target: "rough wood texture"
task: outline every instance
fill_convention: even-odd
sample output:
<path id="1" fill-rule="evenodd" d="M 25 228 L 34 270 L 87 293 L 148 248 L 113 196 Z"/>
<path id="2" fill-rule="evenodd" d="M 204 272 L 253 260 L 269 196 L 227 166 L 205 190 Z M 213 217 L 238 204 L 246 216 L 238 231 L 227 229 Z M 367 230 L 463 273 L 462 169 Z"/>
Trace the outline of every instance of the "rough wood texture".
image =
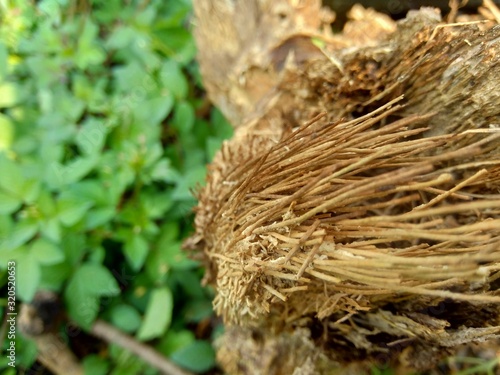
<path id="1" fill-rule="evenodd" d="M 207 268 L 206 281 L 216 287 L 215 309 L 230 327 L 220 342 L 219 361 L 230 374 L 290 374 L 290 367 L 301 373 L 358 373 L 365 362 L 388 363 L 397 362 L 404 368 L 428 368 L 466 342 L 494 342 L 500 336 L 500 130 L 500 27 L 489 21 L 443 24 L 437 10 L 428 8 L 413 12 L 397 24 L 386 16 L 358 6 L 352 9 L 343 34 L 331 35 L 324 27 L 334 18 L 315 1 L 286 0 L 195 1 L 199 59 L 209 95 L 236 127 L 235 137 L 225 144 L 209 168 L 206 187 L 199 192 L 195 235 L 185 244 L 203 258 Z M 280 353 L 291 351 L 297 354 L 285 360 Z M 495 20 L 496 9 L 490 6 L 489 15 Z"/>
<path id="2" fill-rule="evenodd" d="M 320 8 L 320 1 L 312 0 L 290 2 L 280 1 L 198 1 L 195 5 L 195 34 L 199 50 L 200 69 L 204 78 L 204 83 L 213 100 L 233 124 L 239 125 L 244 117 L 254 110 L 256 105 L 277 83 L 277 76 L 267 69 L 274 64 L 279 64 L 286 55 L 286 51 L 278 52 L 280 44 L 296 35 L 298 30 L 310 36 L 320 33 L 322 26 L 332 21 L 332 15 Z M 305 45 L 297 59 L 307 60 L 318 51 L 306 41 Z"/>

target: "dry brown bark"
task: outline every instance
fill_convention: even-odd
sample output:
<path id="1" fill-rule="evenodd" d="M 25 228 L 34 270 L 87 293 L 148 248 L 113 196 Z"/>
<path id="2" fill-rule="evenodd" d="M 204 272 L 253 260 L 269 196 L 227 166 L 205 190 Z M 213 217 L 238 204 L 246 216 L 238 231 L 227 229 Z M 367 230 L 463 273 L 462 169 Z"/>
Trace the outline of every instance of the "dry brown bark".
<path id="1" fill-rule="evenodd" d="M 201 70 L 209 95 L 236 127 L 234 138 L 225 144 L 209 168 L 206 185 L 199 193 L 195 234 L 186 244 L 203 258 L 207 269 L 206 280 L 217 288 L 214 307 L 228 325 L 228 333 L 220 340 L 219 361 L 229 374 L 358 373 L 367 362 L 396 363 L 405 368 L 428 368 L 467 342 L 496 342 L 500 333 L 500 130 L 500 31 L 492 2 L 486 3 L 488 22 L 473 15 L 454 24 L 443 23 L 438 11 L 428 8 L 410 14 L 397 24 L 391 18 L 359 6 L 352 9 L 343 33 L 335 36 L 327 29 L 334 16 L 314 0 L 199 1 L 195 1 L 197 40 Z"/>

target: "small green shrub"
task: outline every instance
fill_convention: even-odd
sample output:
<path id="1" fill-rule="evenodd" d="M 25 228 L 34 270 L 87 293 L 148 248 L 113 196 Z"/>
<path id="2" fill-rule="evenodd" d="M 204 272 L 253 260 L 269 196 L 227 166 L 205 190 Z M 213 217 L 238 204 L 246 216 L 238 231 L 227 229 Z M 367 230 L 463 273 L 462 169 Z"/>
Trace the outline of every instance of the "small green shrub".
<path id="1" fill-rule="evenodd" d="M 201 268 L 181 251 L 181 241 L 193 227 L 191 210 L 195 201 L 190 191 L 204 180 L 206 164 L 232 130 L 218 111 L 207 108 L 194 59 L 196 49 L 188 27 L 191 5 L 188 0 L 166 1 L 137 1 L 105 0 L 83 1 L 55 0 L 36 1 L 15 0 L 0 2 L 0 276 L 2 311 L 6 308 L 7 261 L 15 260 L 17 264 L 17 303 L 31 301 L 38 289 L 53 290 L 61 296 L 70 319 L 86 331 L 98 317 L 141 340 L 148 342 L 174 361 L 197 372 L 206 371 L 214 365 L 214 354 L 208 342 L 195 337 L 190 327 L 212 315 L 210 291 L 200 287 Z M 83 359 L 87 374 L 155 374 L 143 362 L 113 346 L 107 356 L 92 354 Z M 29 368 L 36 358 L 32 343 L 17 334 L 17 359 L 19 368 Z M 9 369 L 3 356 L 0 366 Z"/>

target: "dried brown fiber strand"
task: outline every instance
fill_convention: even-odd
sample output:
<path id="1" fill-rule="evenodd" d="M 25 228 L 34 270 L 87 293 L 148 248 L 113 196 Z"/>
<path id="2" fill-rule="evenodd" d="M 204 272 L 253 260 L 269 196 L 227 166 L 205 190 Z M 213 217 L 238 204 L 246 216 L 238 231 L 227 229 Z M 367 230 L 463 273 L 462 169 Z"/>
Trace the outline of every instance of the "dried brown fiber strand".
<path id="1" fill-rule="evenodd" d="M 205 282 L 215 286 L 214 308 L 228 327 L 219 342 L 218 361 L 229 374 L 313 374 L 360 373 L 368 363 L 391 363 L 404 371 L 432 368 L 443 356 L 456 353 L 462 344 L 481 342 L 499 344 L 500 331 L 500 33 L 492 3 L 484 3 L 491 21 L 474 15 L 451 24 L 443 23 L 437 11 L 429 8 L 411 12 L 398 24 L 384 15 L 357 7 L 342 34 L 334 35 L 325 27 L 334 17 L 315 0 L 197 1 L 195 5 L 200 66 L 209 94 L 235 126 L 235 137 L 225 142 L 208 169 L 206 185 L 198 192 L 195 233 L 185 244 L 206 267 Z M 224 40 L 219 50 L 206 42 Z"/>
<path id="2" fill-rule="evenodd" d="M 489 211 L 500 208 L 500 199 L 475 200 L 452 205 L 436 203 L 434 207 L 419 210 L 423 195 L 430 196 L 422 189 L 428 186 L 439 187 L 446 192 L 448 187 L 461 184 L 450 172 L 441 175 L 439 166 L 454 167 L 456 171 L 465 163 L 469 163 L 468 172 L 478 169 L 482 172 L 477 179 L 487 175 L 481 168 L 481 146 L 476 146 L 460 156 L 454 151 L 449 152 L 453 157 L 448 157 L 443 139 L 448 137 L 438 136 L 409 141 L 398 139 L 398 133 L 406 133 L 406 127 L 391 127 L 392 138 L 379 142 L 378 137 L 386 132 L 385 128 L 367 130 L 352 123 L 357 133 L 350 132 L 348 139 L 337 135 L 343 128 L 330 123 L 317 123 L 318 130 L 329 129 L 320 137 L 314 137 L 311 127 L 304 128 L 310 134 L 302 134 L 302 128 L 293 133 L 286 148 L 274 146 L 263 156 L 256 156 L 259 162 L 241 163 L 241 172 L 248 171 L 257 184 L 247 184 L 244 195 L 238 187 L 219 209 L 223 214 L 206 229 L 218 242 L 212 247 L 227 258 L 234 259 L 228 272 L 224 272 L 224 264 L 220 264 L 218 272 L 226 275 L 215 282 L 226 285 L 234 284 L 235 292 L 247 276 L 253 288 L 246 290 L 245 299 L 251 301 L 247 309 L 239 309 L 241 294 L 225 295 L 223 300 L 216 298 L 216 304 L 228 321 L 239 322 L 247 316 L 266 312 L 266 306 L 278 295 L 287 297 L 279 289 L 302 286 L 300 282 L 293 284 L 290 278 L 265 278 L 267 269 L 280 271 L 289 276 L 288 268 L 301 269 L 307 258 L 310 262 L 303 272 L 307 275 L 314 271 L 314 282 L 322 283 L 331 278 L 373 286 L 380 285 L 397 293 L 402 292 L 439 296 L 486 302 L 500 302 L 500 296 L 487 294 L 453 293 L 433 288 L 432 282 L 455 278 L 458 286 L 465 281 L 487 283 L 489 269 L 500 257 L 499 234 L 500 218 L 484 216 L 482 221 L 471 220 L 478 210 Z M 275 173 L 276 159 L 286 163 L 278 167 L 287 170 L 286 159 L 283 154 L 294 155 L 293 165 L 316 178 L 304 179 L 290 191 L 279 174 Z M 489 140 L 483 147 L 499 146 L 500 132 L 494 134 L 457 135 L 453 138 L 468 137 L 470 146 Z M 371 152 L 355 157 L 351 154 L 348 165 L 341 162 L 343 151 L 353 143 L 363 148 L 361 138 L 366 140 L 365 148 Z M 423 247 L 417 248 L 415 257 L 408 249 L 424 239 L 440 243 L 438 251 L 423 252 Z M 356 209 L 362 216 L 338 221 L 321 223 L 337 214 Z M 394 196 L 403 192 L 407 194 L 416 192 L 413 200 L 391 205 Z M 333 140 L 336 145 L 328 161 L 320 145 Z M 310 146 L 304 152 L 294 153 L 294 146 L 299 139 Z M 451 214 L 460 225 L 449 226 L 440 218 Z M 373 238 L 379 241 L 378 247 L 371 244 L 359 246 L 357 239 L 369 240 Z M 265 197 L 266 187 L 272 187 L 274 192 L 279 191 L 282 197 Z M 261 201 L 246 200 L 245 196 L 258 190 Z M 318 263 L 311 262 L 309 250 L 316 244 L 320 245 L 314 256 Z M 303 247 L 290 258 L 284 254 L 298 244 Z M 399 275 L 392 282 L 386 279 L 387 272 L 397 270 Z M 261 279 L 248 271 L 257 262 Z M 388 202 L 383 213 L 371 207 L 382 203 Z M 368 277 L 359 268 L 372 268 L 374 276 Z M 317 230 L 304 237 L 308 229 L 307 221 Z M 409 167 L 405 164 L 408 157 L 414 159 Z M 344 262 L 338 266 L 339 252 Z M 301 210 L 289 209 L 292 203 Z M 250 163 L 256 170 L 247 171 Z M 353 246 L 358 254 L 349 252 Z M 316 299 L 333 297 L 320 295 Z M 285 269 L 285 259 L 290 263 Z M 418 269 L 407 268 L 419 265 Z M 436 163 L 436 149 L 439 153 Z"/>

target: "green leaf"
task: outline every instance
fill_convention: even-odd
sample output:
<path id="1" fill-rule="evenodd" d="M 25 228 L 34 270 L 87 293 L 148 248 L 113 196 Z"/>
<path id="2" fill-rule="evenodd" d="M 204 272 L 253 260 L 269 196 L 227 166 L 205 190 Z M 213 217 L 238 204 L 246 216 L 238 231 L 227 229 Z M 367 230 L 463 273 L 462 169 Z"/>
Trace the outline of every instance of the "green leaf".
<path id="1" fill-rule="evenodd" d="M 161 13 L 162 17 L 155 24 L 157 28 L 161 29 L 170 28 L 174 28 L 183 25 L 192 9 L 192 0 L 181 0 L 174 3 L 170 3 L 162 9 Z"/>
<path id="2" fill-rule="evenodd" d="M 156 162 L 159 160 L 163 153 L 163 149 L 160 143 L 158 142 L 159 143 L 154 143 L 152 144 L 148 147 L 143 155 L 143 166 L 146 168 L 151 166 Z"/>
<path id="3" fill-rule="evenodd" d="M 174 221 L 167 221 L 162 225 L 161 232 L 161 236 L 159 241 L 172 241 L 177 240 L 180 234 L 179 223 Z"/>
<path id="4" fill-rule="evenodd" d="M 104 248 L 100 246 L 96 247 L 97 248 L 92 249 L 88 257 L 89 262 L 94 263 L 98 263 L 100 264 L 104 262 L 105 258 L 106 252 Z"/>
<path id="5" fill-rule="evenodd" d="M 126 333 L 133 333 L 138 329 L 141 324 L 141 317 L 137 310 L 131 306 L 123 304 L 113 307 L 110 314 L 112 324 Z"/>
<path id="6" fill-rule="evenodd" d="M 170 219 L 185 220 L 189 215 L 193 213 L 193 209 L 197 203 L 194 197 L 184 199 L 176 201 L 174 206 L 168 211 L 168 216 Z"/>
<path id="7" fill-rule="evenodd" d="M 65 254 L 66 261 L 70 264 L 74 266 L 80 263 L 85 254 L 86 254 L 88 245 L 85 236 L 76 232 L 66 232 L 60 244 Z"/>
<path id="8" fill-rule="evenodd" d="M 108 130 L 104 125 L 104 121 L 93 118 L 86 120 L 82 126 L 80 131 L 76 137 L 76 143 L 82 153 L 89 155 L 100 153 L 104 145 L 106 138 Z"/>
<path id="9" fill-rule="evenodd" d="M 1 191 L 0 192 L 0 215 L 7 215 L 12 213 L 18 210 L 22 204 L 22 200 L 16 197 L 14 197 L 8 194 Z"/>
<path id="10" fill-rule="evenodd" d="M 68 286 L 68 290 L 73 288 L 78 292 L 86 295 L 101 296 L 111 296 L 119 294 L 120 290 L 116 280 L 114 278 L 108 269 L 101 265 L 87 263 L 78 268 L 74 274 Z"/>
<path id="11" fill-rule="evenodd" d="M 111 33 L 106 43 L 106 48 L 111 49 L 124 49 L 130 45 L 133 41 L 136 34 L 136 31 L 132 28 L 128 26 L 120 25 L 115 28 Z"/>
<path id="12" fill-rule="evenodd" d="M 62 5 L 60 0 L 44 0 L 38 4 L 38 10 L 44 13 L 45 16 L 48 16 L 49 19 L 57 25 L 59 25 L 61 21 L 61 5 Z"/>
<path id="13" fill-rule="evenodd" d="M 37 209 L 43 217 L 48 218 L 54 217 L 57 212 L 56 209 L 56 203 L 52 193 L 47 190 L 43 189 L 37 198 L 36 205 Z"/>
<path id="14" fill-rule="evenodd" d="M 24 244 L 28 241 L 37 233 L 38 227 L 37 221 L 32 220 L 28 219 L 20 222 L 16 224 L 12 232 L 5 242 L 4 246 L 9 249 L 14 249 Z"/>
<path id="15" fill-rule="evenodd" d="M 164 287 L 162 288 L 154 289 L 151 293 L 147 308 L 145 317 L 137 336 L 141 341 L 149 340 L 163 335 L 170 325 L 172 317 L 173 305 L 173 295 L 169 288 Z"/>
<path id="16" fill-rule="evenodd" d="M 73 271 L 72 267 L 66 262 L 62 262 L 56 264 L 44 266 L 41 267 L 41 273 L 42 273 L 40 285 L 40 289 L 57 290 L 62 290 L 62 286 L 65 285 L 68 279 L 71 275 Z"/>
<path id="17" fill-rule="evenodd" d="M 6 155 L 0 152 L 0 169 L 3 178 L 0 179 L 0 188 L 8 192 L 13 196 L 21 198 L 20 192 L 23 188 L 25 180 L 22 171 L 21 166 L 6 157 Z"/>
<path id="18" fill-rule="evenodd" d="M 94 296 L 90 296 L 79 293 L 73 288 L 71 289 L 67 288 L 65 295 L 67 310 L 70 318 L 83 328 L 89 330 L 92 324 L 95 320 L 99 311 L 99 298 Z"/>
<path id="19" fill-rule="evenodd" d="M 151 193 L 141 195 L 141 201 L 143 206 L 149 218 L 155 219 L 159 219 L 163 218 L 166 211 L 172 207 L 174 203 L 170 196 L 164 192 L 151 192 Z"/>
<path id="20" fill-rule="evenodd" d="M 68 191 L 74 196 L 78 197 L 85 201 L 89 201 L 97 203 L 95 205 L 107 206 L 110 202 L 110 194 L 108 190 L 104 185 L 102 181 L 95 179 L 85 179 L 68 187 Z"/>
<path id="21" fill-rule="evenodd" d="M 17 370 L 14 368 L 9 368 L 8 365 L 9 359 L 6 357 L 1 359 L 0 366 L 3 368 L 5 368 L 5 370 L 3 370 L 2 375 L 17 375 Z"/>
<path id="22" fill-rule="evenodd" d="M 79 36 L 77 52 L 75 56 L 75 61 L 78 68 L 82 69 L 86 69 L 88 66 L 101 64 L 105 60 L 106 56 L 103 50 L 96 42 L 97 35 L 99 31 L 97 26 L 87 18 L 86 19 L 83 31 Z"/>
<path id="23" fill-rule="evenodd" d="M 72 87 L 72 91 L 77 99 L 79 99 L 86 103 L 92 101 L 92 97 L 94 93 L 94 90 L 90 81 L 88 77 L 78 72 L 73 75 L 72 82 L 73 86 Z"/>
<path id="24" fill-rule="evenodd" d="M 172 198 L 176 200 L 184 200 L 193 197 L 192 190 L 196 187 L 201 185 L 205 178 L 206 170 L 203 164 L 195 168 L 191 169 L 179 180 L 177 185 L 174 191 L 173 190 Z"/>
<path id="25" fill-rule="evenodd" d="M 122 65 L 115 68 L 114 71 L 115 81 L 117 86 L 118 92 L 134 92 L 134 95 L 127 97 L 126 101 L 132 103 L 136 103 L 144 99 L 148 91 L 144 84 L 148 82 L 147 77 L 147 73 L 141 65 L 134 61 L 124 66 Z M 121 100 L 122 104 L 127 104 Z"/>
<path id="26" fill-rule="evenodd" d="M 203 180 L 206 173 L 205 170 L 206 160 L 206 153 L 204 149 L 200 148 L 196 145 L 186 146 L 194 149 L 189 153 L 184 156 L 183 173 L 187 175 L 189 174 L 200 173 L 200 177 L 199 181 Z M 203 178 L 201 178 L 201 175 L 203 175 Z M 201 144 L 204 145 L 204 142 Z"/>
<path id="27" fill-rule="evenodd" d="M 59 85 L 49 89 L 40 90 L 39 94 L 40 106 L 44 115 L 39 123 L 49 130 L 52 137 L 55 140 L 63 138 L 73 137 L 75 129 L 67 122 L 78 122 L 85 109 L 85 103 L 74 95 L 64 86 Z M 58 119 L 54 123 L 53 119 Z"/>
<path id="28" fill-rule="evenodd" d="M 215 352 L 209 342 L 198 340 L 178 350 L 172 354 L 170 358 L 176 363 L 186 369 L 198 373 L 206 372 L 215 366 Z"/>
<path id="29" fill-rule="evenodd" d="M 35 362 L 37 357 L 38 351 L 36 344 L 33 340 L 28 339 L 21 335 L 16 335 L 16 366 L 22 366 L 26 368 L 30 368 Z M 15 374 L 18 374 L 17 370 Z"/>
<path id="30" fill-rule="evenodd" d="M 16 278 L 16 282 L 17 292 L 21 300 L 28 302 L 32 300 L 36 292 L 40 282 L 41 277 L 41 273 L 40 266 L 37 261 L 35 257 L 29 255 L 25 255 L 17 260 Z"/>
<path id="31" fill-rule="evenodd" d="M 113 368 L 109 375 L 158 375 L 158 372 L 155 371 L 151 372 L 151 369 L 146 367 L 146 364 L 139 358 L 131 353 L 127 350 L 122 348 L 118 345 L 110 345 L 109 348 L 108 354 L 111 358 L 113 363 Z"/>
<path id="32" fill-rule="evenodd" d="M 85 329 L 89 329 L 97 315 L 99 307 L 99 297 L 104 296 L 113 296 L 119 294 L 120 290 L 116 281 L 111 274 L 108 269 L 100 265 L 87 263 L 78 268 L 69 282 L 65 292 L 65 298 L 69 314 L 72 319 Z"/>
<path id="33" fill-rule="evenodd" d="M 15 106 L 21 100 L 20 89 L 18 85 L 14 83 L 10 82 L 5 82 L 0 84 L 0 108 L 9 108 Z"/>
<path id="34" fill-rule="evenodd" d="M 150 125 L 158 125 L 170 112 L 173 106 L 174 100 L 172 96 L 169 92 L 165 92 L 162 96 L 156 98 L 145 100 L 140 102 L 135 105 L 133 111 L 136 121 L 143 126 Z"/>
<path id="35" fill-rule="evenodd" d="M 40 229 L 41 233 L 49 239 L 55 242 L 59 242 L 61 238 L 61 228 L 59 220 L 56 218 L 52 218 L 42 221 L 40 221 Z"/>
<path id="36" fill-rule="evenodd" d="M 207 156 L 209 160 L 212 160 L 219 149 L 220 151 L 223 141 L 217 138 L 213 137 L 209 137 L 206 142 Z"/>
<path id="37" fill-rule="evenodd" d="M 31 56 L 26 59 L 26 64 L 30 71 L 31 75 L 39 87 L 47 87 L 55 81 L 60 77 L 61 65 L 62 62 L 59 56 L 52 59 L 48 59 L 44 56 L 40 54 L 41 55 Z"/>
<path id="38" fill-rule="evenodd" d="M 187 97 L 188 91 L 188 84 L 187 80 L 182 71 L 180 67 L 175 61 L 171 60 L 166 60 L 163 64 L 160 71 L 160 79 L 164 87 L 168 89 L 172 93 L 176 99 L 183 99 Z"/>
<path id="39" fill-rule="evenodd" d="M 66 226 L 71 226 L 78 222 L 85 214 L 93 204 L 93 202 L 85 201 L 69 194 L 65 194 L 63 193 L 60 198 L 57 202 L 58 212 L 57 216 L 61 223 Z"/>
<path id="40" fill-rule="evenodd" d="M 231 125 L 218 109 L 214 108 L 211 113 L 210 121 L 215 131 L 215 135 L 220 139 L 227 139 L 231 138 L 234 132 L 233 128 Z"/>
<path id="41" fill-rule="evenodd" d="M 169 159 L 162 158 L 155 164 L 151 172 L 151 176 L 154 180 L 158 181 L 162 181 L 171 183 L 176 181 L 179 177 L 179 173 L 173 168 Z"/>
<path id="42" fill-rule="evenodd" d="M 177 104 L 175 109 L 174 116 L 173 121 L 172 119 L 172 124 L 181 134 L 185 134 L 191 132 L 195 121 L 195 113 L 194 109 L 190 103 L 184 101 Z"/>
<path id="43" fill-rule="evenodd" d="M 156 11 L 154 7 L 151 6 L 146 8 L 141 12 L 140 12 L 136 15 L 135 19 L 138 25 L 147 27 L 151 25 L 156 15 Z"/>
<path id="44" fill-rule="evenodd" d="M 41 186 L 40 181 L 33 179 L 26 179 L 20 191 L 20 194 L 24 201 L 24 202 L 28 203 L 32 203 L 37 199 L 39 195 L 41 190 Z"/>
<path id="45" fill-rule="evenodd" d="M 98 208 L 88 211 L 85 217 L 85 228 L 89 230 L 94 229 L 111 221 L 116 214 L 116 210 L 113 206 L 109 208 Z"/>
<path id="46" fill-rule="evenodd" d="M 181 26 L 182 27 L 170 27 L 155 33 L 154 47 L 167 56 L 182 64 L 186 64 L 193 59 L 196 53 L 196 48 L 191 33 Z"/>
<path id="47" fill-rule="evenodd" d="M 50 187 L 54 188 L 60 188 L 63 186 L 79 181 L 93 169 L 99 161 L 99 158 L 94 156 L 87 157 L 79 157 L 64 166 L 59 163 L 54 163 L 48 170 L 45 180 Z"/>
<path id="48" fill-rule="evenodd" d="M 8 51 L 6 46 L 1 42 L 0 43 L 0 82 L 2 82 L 7 74 L 8 68 Z"/>
<path id="49" fill-rule="evenodd" d="M 10 150 L 11 148 L 14 137 L 14 126 L 10 118 L 4 114 L 0 113 L 0 151 L 5 150 Z"/>
<path id="50" fill-rule="evenodd" d="M 58 263 L 64 260 L 64 254 L 60 248 L 60 247 L 55 244 L 54 243 L 43 238 L 39 238 L 32 243 L 30 250 L 30 254 L 36 259 L 38 263 L 46 265 L 50 265 Z"/>
<path id="51" fill-rule="evenodd" d="M 165 283 L 170 269 L 184 269 L 191 268 L 198 263 L 188 259 L 184 254 L 180 255 L 181 250 L 179 240 L 178 242 L 179 230 L 179 223 L 173 222 L 167 222 L 162 226 L 160 235 L 156 242 L 153 250 L 147 260 L 146 265 L 146 270 L 151 279 L 154 280 L 158 283 Z"/>
<path id="52" fill-rule="evenodd" d="M 179 331 L 169 330 L 161 341 L 158 345 L 158 349 L 163 355 L 170 356 L 174 352 L 181 349 L 186 346 L 189 345 L 195 341 L 195 334 L 191 331 L 186 329 Z"/>
<path id="53" fill-rule="evenodd" d="M 148 253 L 149 249 L 147 241 L 141 236 L 132 234 L 127 240 L 125 244 L 124 251 L 126 257 L 132 269 L 136 271 L 140 269 L 144 263 Z"/>
<path id="54" fill-rule="evenodd" d="M 83 360 L 84 375 L 104 375 L 109 374 L 109 369 L 110 365 L 108 361 L 96 355 L 91 354 L 86 356 Z"/>
<path id="55" fill-rule="evenodd" d="M 162 254 L 162 259 L 168 264 L 170 268 L 175 269 L 183 270 L 184 269 L 191 269 L 197 266 L 198 263 L 188 258 L 186 252 L 182 250 L 181 245 L 182 247 L 182 242 L 173 242 L 160 241 L 158 244 L 159 250 Z"/>

